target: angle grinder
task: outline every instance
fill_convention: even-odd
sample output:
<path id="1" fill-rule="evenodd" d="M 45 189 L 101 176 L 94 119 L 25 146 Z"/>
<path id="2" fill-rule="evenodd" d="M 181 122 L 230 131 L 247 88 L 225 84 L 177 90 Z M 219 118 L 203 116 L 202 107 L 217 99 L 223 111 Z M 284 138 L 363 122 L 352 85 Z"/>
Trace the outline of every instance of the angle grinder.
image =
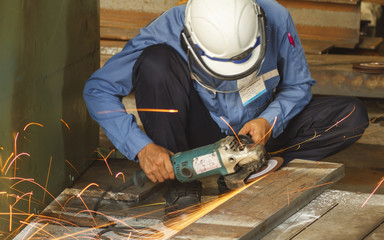
<path id="1" fill-rule="evenodd" d="M 282 161 L 268 160 L 269 156 L 262 144 L 255 144 L 248 135 L 239 135 L 238 139 L 234 136 L 228 136 L 212 144 L 186 151 L 177 153 L 170 157 L 173 167 L 176 179 L 181 182 L 188 182 L 215 175 L 222 175 L 226 184 L 229 189 L 234 189 L 245 185 L 245 180 L 250 181 L 249 176 L 262 170 L 268 172 L 275 170 L 282 164 Z M 143 171 L 141 169 L 133 175 L 132 181 L 136 186 L 141 187 L 148 179 Z"/>

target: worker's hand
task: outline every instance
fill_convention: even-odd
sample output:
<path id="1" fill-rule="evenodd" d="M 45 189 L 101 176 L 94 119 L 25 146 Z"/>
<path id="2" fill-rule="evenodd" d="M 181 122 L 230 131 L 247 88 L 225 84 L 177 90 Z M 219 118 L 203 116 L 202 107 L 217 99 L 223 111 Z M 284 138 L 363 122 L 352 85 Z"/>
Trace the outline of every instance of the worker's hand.
<path id="1" fill-rule="evenodd" d="M 148 178 L 153 182 L 163 182 L 168 179 L 174 179 L 175 177 L 172 164 L 171 163 L 170 157 L 173 153 L 166 149 L 160 146 L 153 143 L 151 143 L 146 146 L 138 153 L 139 163 L 142 169 Z"/>
<path id="2" fill-rule="evenodd" d="M 246 123 L 243 127 L 239 132 L 238 134 L 241 135 L 247 135 L 247 134 L 251 135 L 252 140 L 256 143 L 260 143 L 264 145 L 265 145 L 269 139 L 271 135 L 270 128 L 271 130 L 271 126 L 267 120 L 263 118 L 257 118 Z"/>

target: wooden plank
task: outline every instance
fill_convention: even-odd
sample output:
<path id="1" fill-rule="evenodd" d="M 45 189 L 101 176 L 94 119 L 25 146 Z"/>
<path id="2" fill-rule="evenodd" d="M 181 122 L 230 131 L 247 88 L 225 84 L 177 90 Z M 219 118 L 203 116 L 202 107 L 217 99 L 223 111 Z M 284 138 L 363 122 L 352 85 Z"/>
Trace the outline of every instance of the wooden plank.
<path id="1" fill-rule="evenodd" d="M 312 92 L 316 94 L 329 95 L 341 95 L 363 97 L 380 98 L 384 98 L 384 74 L 371 74 L 355 71 L 352 67 L 353 63 L 370 62 L 384 62 L 384 57 L 380 56 L 341 55 L 335 55 L 330 54 L 326 55 L 306 55 L 312 77 L 318 82 L 312 89 Z"/>
<path id="2" fill-rule="evenodd" d="M 280 225 L 263 238 L 263 240 L 286 239 L 292 239 L 296 240 L 307 239 L 362 239 L 366 236 L 364 239 L 382 239 L 384 229 L 380 224 L 384 219 L 384 195 L 374 195 L 362 208 L 362 205 L 368 198 L 370 194 L 364 194 L 345 191 L 331 190 L 326 191 Z"/>
<path id="3" fill-rule="evenodd" d="M 104 9 L 100 9 L 100 33 L 101 39 L 112 39 L 127 40 L 131 39 L 139 33 L 140 29 L 144 27 L 154 19 L 158 17 L 160 13 L 147 12 L 135 10 L 124 10 Z"/>
<path id="4" fill-rule="evenodd" d="M 212 239 L 221 232 L 223 228 L 236 228 L 238 232 L 234 232 L 229 239 L 259 239 L 321 193 L 328 187 L 330 182 L 335 182 L 342 178 L 344 174 L 344 170 L 343 165 L 339 164 L 298 160 L 294 160 L 280 170 L 275 172 L 241 192 L 194 223 L 182 230 L 172 237 L 172 239 Z M 214 231 L 206 232 L 202 233 L 201 228 L 217 229 Z"/>
<path id="5" fill-rule="evenodd" d="M 110 40 L 101 40 L 100 42 L 100 46 L 105 47 L 113 47 L 122 48 L 126 45 L 127 41 Z"/>
<path id="6" fill-rule="evenodd" d="M 306 54 L 315 54 L 319 55 L 324 53 L 334 46 L 334 43 L 330 41 L 326 41 L 307 39 L 301 39 L 301 42 L 304 50 Z"/>
<path id="7" fill-rule="evenodd" d="M 363 37 L 362 40 L 357 47 L 358 49 L 375 50 L 384 42 L 384 38 L 380 37 Z"/>

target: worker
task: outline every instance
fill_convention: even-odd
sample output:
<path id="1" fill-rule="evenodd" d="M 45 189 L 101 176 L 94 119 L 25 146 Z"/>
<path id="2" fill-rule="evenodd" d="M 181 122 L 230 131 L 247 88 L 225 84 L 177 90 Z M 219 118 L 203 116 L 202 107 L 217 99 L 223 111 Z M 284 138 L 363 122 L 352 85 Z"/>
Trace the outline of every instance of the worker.
<path id="1" fill-rule="evenodd" d="M 97 121 L 116 148 L 129 159 L 137 161 L 149 179 L 155 182 L 170 182 L 170 186 L 165 195 L 167 209 L 173 210 L 197 203 L 201 200 L 201 182 L 182 184 L 175 180 L 170 155 L 216 142 L 228 135 L 239 134 L 250 135 L 253 141 L 265 145 L 268 152 L 275 152 L 287 162 L 295 158 L 314 160 L 319 160 L 338 152 L 356 141 L 368 125 L 367 113 L 361 101 L 352 97 L 312 97 L 311 88 L 315 83 L 310 74 L 302 46 L 290 14 L 285 8 L 273 0 L 190 0 L 187 4 L 174 7 L 161 15 L 144 28 L 101 68 L 92 75 L 85 85 L 84 98 L 91 116 Z M 158 111 L 138 111 L 145 131 L 140 130 L 133 115 L 123 111 L 122 98 L 134 90 L 137 109 L 175 110 L 170 112 Z"/>

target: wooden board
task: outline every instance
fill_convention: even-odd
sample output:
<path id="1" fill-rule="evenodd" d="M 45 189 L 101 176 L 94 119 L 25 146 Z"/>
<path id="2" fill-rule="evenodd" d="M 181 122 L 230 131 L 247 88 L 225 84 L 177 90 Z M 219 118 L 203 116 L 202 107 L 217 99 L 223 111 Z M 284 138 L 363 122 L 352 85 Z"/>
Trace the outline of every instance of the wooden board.
<path id="1" fill-rule="evenodd" d="M 326 51 L 330 49 L 334 46 L 334 42 L 330 41 L 325 41 L 306 39 L 301 39 L 301 42 L 305 53 L 308 54 L 314 54 L 319 55 L 325 53 L 326 53 Z"/>
<path id="2" fill-rule="evenodd" d="M 173 239 L 210 239 L 222 237 L 226 239 L 259 239 L 309 202 L 330 186 L 332 182 L 338 181 L 344 174 L 343 164 L 298 160 L 294 160 L 286 166 L 250 186 L 182 230 L 173 231 L 162 224 L 161 220 L 162 216 L 164 203 L 158 198 L 153 201 L 151 205 L 131 205 L 127 202 L 117 201 L 105 201 L 103 207 L 98 210 L 107 216 L 109 220 L 121 224 L 149 227 L 159 232 L 161 236 Z M 93 228 L 75 225 L 65 227 L 45 221 L 43 216 L 29 225 L 19 234 L 17 240 L 33 235 L 32 239 L 46 236 L 47 232 L 52 236 L 68 240 L 68 234 L 73 234 L 76 238 L 89 237 L 102 230 Z M 65 214 L 67 220 L 79 215 L 81 221 L 88 217 L 91 224 L 93 223 L 84 204 L 79 199 L 75 197 L 68 201 L 68 197 L 62 194 L 44 210 L 57 215 Z M 218 198 L 204 195 L 202 208 L 210 205 L 207 199 Z M 125 239 L 111 233 L 107 236 L 113 239 Z M 48 222 L 43 231 L 37 227 L 38 220 L 41 227 Z M 88 205 L 92 207 L 91 199 L 83 199 Z M 61 208 L 57 202 L 66 203 L 65 209 Z M 96 221 L 102 223 L 102 218 Z M 54 220 L 59 222 L 59 218 Z"/>
<path id="3" fill-rule="evenodd" d="M 332 190 L 326 190 L 325 192 L 276 228 L 262 239 L 267 240 L 284 239 L 288 240 L 292 239 L 296 240 L 313 239 L 350 239 L 348 240 L 359 239 L 384 239 L 384 195 L 373 195 L 371 199 L 362 208 L 361 206 L 368 198 L 370 194 L 364 194 L 344 191 Z"/>
<path id="4" fill-rule="evenodd" d="M 362 40 L 357 47 L 358 49 L 375 50 L 384 42 L 384 38 L 380 37 L 363 37 Z"/>
<path id="5" fill-rule="evenodd" d="M 135 10 L 124 10 L 104 9 L 100 9 L 100 31 L 101 39 L 110 39 L 127 40 L 131 39 L 139 33 L 140 29 L 146 26 L 146 25 L 161 14 L 157 13 L 147 12 Z"/>

